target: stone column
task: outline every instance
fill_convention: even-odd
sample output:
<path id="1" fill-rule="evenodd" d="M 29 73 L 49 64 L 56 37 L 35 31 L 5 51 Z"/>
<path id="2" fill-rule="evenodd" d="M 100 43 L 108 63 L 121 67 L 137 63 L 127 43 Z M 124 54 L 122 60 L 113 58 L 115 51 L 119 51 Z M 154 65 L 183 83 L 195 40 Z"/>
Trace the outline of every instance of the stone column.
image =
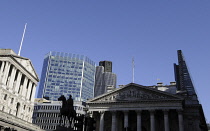
<path id="1" fill-rule="evenodd" d="M 124 111 L 124 128 L 127 129 L 128 127 L 128 115 L 129 111 Z"/>
<path id="2" fill-rule="evenodd" d="M 32 81 L 30 80 L 28 87 L 28 88 L 26 95 L 27 93 L 26 98 L 28 101 L 31 93 L 32 88 L 33 84 L 32 86 Z"/>
<path id="3" fill-rule="evenodd" d="M 2 83 L 3 75 L 3 71 L 5 64 L 4 60 L 3 62 L 2 60 L 2 65 L 0 69 L 0 83 Z"/>
<path id="4" fill-rule="evenodd" d="M 112 111 L 112 126 L 111 131 L 116 131 L 116 111 Z"/>
<path id="5" fill-rule="evenodd" d="M 4 70 L 3 83 L 6 84 L 7 79 L 10 67 L 11 64 L 8 62 L 6 62 L 5 70 Z"/>
<path id="6" fill-rule="evenodd" d="M 151 131 L 155 131 L 155 116 L 154 115 L 155 111 L 154 110 L 150 110 L 150 121 Z"/>
<path id="7" fill-rule="evenodd" d="M 28 78 L 26 77 L 25 77 L 23 85 L 21 91 L 22 89 L 21 93 L 24 98 L 26 95 L 26 87 L 28 82 Z"/>
<path id="8" fill-rule="evenodd" d="M 179 131 L 184 131 L 183 122 L 183 117 L 182 110 L 178 110 L 178 114 L 179 124 Z"/>
<path id="9" fill-rule="evenodd" d="M 31 88 L 34 88 L 30 91 L 32 91 L 31 99 L 28 99 L 33 102 L 34 102 L 35 94 L 36 90 L 36 86 L 35 83 L 33 87 Z"/>
<path id="10" fill-rule="evenodd" d="M 100 114 L 100 127 L 99 131 L 104 131 L 104 115 L 105 111 L 101 111 Z"/>
<path id="11" fill-rule="evenodd" d="M 139 111 L 136 111 L 137 115 L 137 131 L 141 131 L 142 127 L 141 129 L 142 126 L 140 125 L 142 125 L 141 120 L 141 110 L 137 110 Z"/>
<path id="12" fill-rule="evenodd" d="M 15 76 L 17 70 L 13 65 L 13 67 L 10 79 L 9 83 L 9 87 L 12 88 L 13 88 L 13 87 Z"/>
<path id="13" fill-rule="evenodd" d="M 163 110 L 164 114 L 164 125 L 165 131 L 169 131 L 169 123 L 168 114 L 168 110 Z"/>
<path id="14" fill-rule="evenodd" d="M 20 85 L 22 74 L 19 70 L 18 73 L 18 74 L 15 86 L 15 92 L 17 92 L 17 94 L 20 87 Z"/>

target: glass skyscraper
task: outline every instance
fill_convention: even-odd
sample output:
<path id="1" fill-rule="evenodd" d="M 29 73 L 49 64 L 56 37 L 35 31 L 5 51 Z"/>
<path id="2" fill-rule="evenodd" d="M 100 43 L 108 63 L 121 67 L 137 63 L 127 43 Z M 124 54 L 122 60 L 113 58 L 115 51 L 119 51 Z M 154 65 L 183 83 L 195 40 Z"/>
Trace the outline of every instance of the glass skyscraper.
<path id="1" fill-rule="evenodd" d="M 95 75 L 95 63 L 87 57 L 82 55 L 77 55 L 68 53 L 58 52 L 49 52 L 45 57 L 43 65 L 41 77 L 38 94 L 38 98 L 44 98 L 42 97 L 48 98 L 51 100 L 55 100 L 62 95 L 63 95 L 68 99 L 70 94 L 71 94 L 73 99 L 79 101 L 85 101 L 89 98 L 93 98 L 94 89 Z"/>

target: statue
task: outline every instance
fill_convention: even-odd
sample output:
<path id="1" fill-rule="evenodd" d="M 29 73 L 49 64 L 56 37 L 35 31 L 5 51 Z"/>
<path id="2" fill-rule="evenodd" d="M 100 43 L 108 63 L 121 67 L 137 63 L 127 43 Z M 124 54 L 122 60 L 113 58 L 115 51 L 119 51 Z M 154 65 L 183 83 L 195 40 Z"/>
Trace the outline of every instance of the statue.
<path id="1" fill-rule="evenodd" d="M 66 118 L 67 117 L 69 121 L 69 127 L 71 128 L 73 123 L 72 123 L 74 120 L 76 116 L 76 111 L 74 109 L 73 104 L 73 100 L 71 95 L 70 95 L 68 100 L 67 101 L 64 95 L 61 95 L 58 99 L 58 101 L 62 101 L 62 107 L 60 109 L 60 118 L 59 125 L 62 126 L 62 117 L 63 119 L 63 126 L 65 126 L 65 122 Z"/>
<path id="2" fill-rule="evenodd" d="M 71 95 L 70 94 L 68 101 L 67 99 L 67 104 L 70 108 L 70 110 L 74 110 L 73 107 L 73 100 Z"/>

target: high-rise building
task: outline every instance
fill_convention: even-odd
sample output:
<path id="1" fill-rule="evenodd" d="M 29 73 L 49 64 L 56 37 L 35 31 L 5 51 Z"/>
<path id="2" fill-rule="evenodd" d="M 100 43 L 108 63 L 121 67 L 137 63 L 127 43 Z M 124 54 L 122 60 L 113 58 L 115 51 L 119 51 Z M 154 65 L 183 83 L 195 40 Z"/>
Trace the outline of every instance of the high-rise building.
<path id="1" fill-rule="evenodd" d="M 95 83 L 94 92 L 94 97 L 98 96 L 105 93 L 106 92 L 116 88 L 116 74 L 112 73 L 112 62 L 110 61 L 100 61 L 99 64 L 100 65 L 96 67 Z"/>
<path id="2" fill-rule="evenodd" d="M 40 131 L 41 129 L 37 126 L 32 124 L 32 117 L 34 105 L 34 100 L 36 88 L 36 86 L 39 80 L 37 75 L 30 60 L 30 59 L 17 55 L 13 50 L 9 49 L 0 49 L 0 99 L 1 97 L 0 106 L 0 130 L 7 130 L 20 131 L 33 130 Z"/>
<path id="3" fill-rule="evenodd" d="M 95 78 L 95 63 L 87 57 L 82 55 L 77 55 L 68 53 L 58 52 L 50 52 L 45 56 L 44 60 L 41 77 L 38 94 L 38 98 L 48 98 L 51 100 L 55 100 L 62 95 L 64 95 L 67 99 L 71 93 L 73 99 L 79 101 L 85 101 L 88 99 L 93 97 L 94 86 Z"/>
<path id="4" fill-rule="evenodd" d="M 174 64 L 175 74 L 175 79 L 177 83 L 177 90 L 181 93 L 179 94 L 183 94 L 189 99 L 186 99 L 185 103 L 189 103 L 193 104 L 191 103 L 197 104 L 199 103 L 196 92 L 195 93 L 195 89 L 191 79 L 190 74 L 188 70 L 187 65 L 181 50 L 179 50 L 177 51 L 178 57 L 178 65 Z"/>
<path id="5" fill-rule="evenodd" d="M 187 91 L 188 93 L 188 95 L 192 95 L 196 94 L 195 91 L 190 75 L 188 69 L 183 55 L 181 50 L 179 50 L 177 51 L 178 57 L 178 65 L 174 64 L 175 70 L 175 78 L 177 82 L 177 89 L 183 91 Z"/>
<path id="6" fill-rule="evenodd" d="M 103 66 L 104 68 L 104 72 L 112 72 L 112 62 L 110 61 L 100 61 L 99 64 L 99 66 Z"/>

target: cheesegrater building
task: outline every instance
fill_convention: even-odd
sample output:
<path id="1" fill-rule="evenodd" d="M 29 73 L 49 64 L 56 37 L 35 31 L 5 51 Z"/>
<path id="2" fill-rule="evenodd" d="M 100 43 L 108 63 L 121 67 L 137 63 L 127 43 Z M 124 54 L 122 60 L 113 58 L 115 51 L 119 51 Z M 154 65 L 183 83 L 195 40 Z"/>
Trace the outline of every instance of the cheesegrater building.
<path id="1" fill-rule="evenodd" d="M 90 98 L 93 98 L 93 94 L 95 77 L 95 63 L 87 57 L 82 55 L 77 55 L 68 53 L 58 52 L 49 52 L 45 57 L 44 59 L 41 77 L 38 94 L 38 98 L 48 98 L 51 100 L 55 100 L 62 95 L 64 95 L 67 99 L 71 93 L 73 99 L 79 101 L 85 101 Z"/>

